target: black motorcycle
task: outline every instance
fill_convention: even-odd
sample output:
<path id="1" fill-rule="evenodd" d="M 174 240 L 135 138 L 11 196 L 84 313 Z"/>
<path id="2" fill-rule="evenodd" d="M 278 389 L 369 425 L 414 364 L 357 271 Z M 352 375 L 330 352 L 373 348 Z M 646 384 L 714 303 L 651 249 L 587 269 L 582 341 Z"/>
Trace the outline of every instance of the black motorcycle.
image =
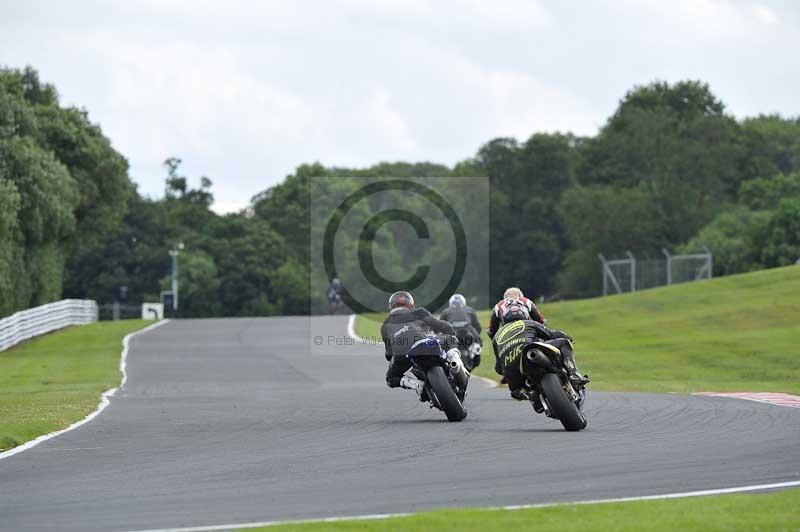
<path id="1" fill-rule="evenodd" d="M 481 358 L 480 354 L 482 349 L 479 338 L 475 338 L 473 334 L 473 330 L 468 322 L 464 321 L 456 321 L 451 323 L 456 333 L 458 340 L 458 347 L 462 361 L 467 371 L 471 372 L 480 365 Z"/>
<path id="2" fill-rule="evenodd" d="M 424 354 L 416 355 L 411 352 L 407 355 L 413 365 L 412 372 L 416 377 L 424 382 L 424 390 L 422 398 L 430 402 L 431 406 L 443 411 L 451 422 L 461 421 L 467 417 L 467 411 L 463 405 L 469 378 L 469 374 L 458 355 L 453 356 L 448 354 L 445 350 L 449 340 L 447 337 L 431 337 L 428 341 L 437 343 L 445 349 L 431 349 L 430 352 L 439 351 L 441 355 L 431 354 Z"/>
<path id="3" fill-rule="evenodd" d="M 339 313 L 344 306 L 343 299 L 342 301 L 341 295 L 332 289 L 329 289 L 328 294 L 327 292 L 329 310 L 329 314 L 332 315 Z"/>
<path id="4" fill-rule="evenodd" d="M 559 419 L 566 431 L 578 431 L 584 429 L 587 425 L 587 420 L 583 411 L 586 395 L 585 386 L 574 384 L 569 380 L 567 370 L 563 365 L 560 352 L 558 348 L 545 342 L 530 339 L 522 348 L 522 362 L 525 368 L 526 380 L 523 390 L 536 411 L 540 411 L 543 406 L 545 415 L 554 419 Z"/>

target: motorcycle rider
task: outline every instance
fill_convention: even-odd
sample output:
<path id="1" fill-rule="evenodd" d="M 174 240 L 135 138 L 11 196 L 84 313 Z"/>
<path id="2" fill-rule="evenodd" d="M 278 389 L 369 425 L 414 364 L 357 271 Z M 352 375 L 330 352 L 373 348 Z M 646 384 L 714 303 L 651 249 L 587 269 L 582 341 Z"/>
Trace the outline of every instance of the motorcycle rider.
<path id="1" fill-rule="evenodd" d="M 440 319 L 448 322 L 454 327 L 460 345 L 465 349 L 472 350 L 474 343 L 482 347 L 482 340 L 480 336 L 482 328 L 476 311 L 470 307 L 466 305 L 466 300 L 464 296 L 460 294 L 455 294 L 449 298 L 449 306 L 440 313 Z M 473 368 L 480 366 L 480 354 L 473 355 Z"/>
<path id="2" fill-rule="evenodd" d="M 336 276 L 330 283 L 329 287 L 326 294 L 328 299 L 329 307 L 332 313 L 335 309 L 341 302 L 341 295 L 343 286 L 341 280 Z"/>
<path id="3" fill-rule="evenodd" d="M 385 347 L 385 358 L 390 362 L 386 375 L 387 385 L 392 388 L 399 387 L 416 391 L 422 401 L 426 401 L 423 381 L 405 373 L 412 367 L 412 362 L 406 355 L 413 349 L 415 353 L 441 356 L 442 348 L 433 337 L 433 333 L 441 333 L 454 336 L 455 332 L 450 323 L 437 319 L 425 308 L 415 309 L 413 296 L 409 292 L 399 291 L 389 297 L 389 314 L 381 326 L 381 334 Z M 454 337 L 447 345 L 449 350 L 453 350 L 456 341 Z"/>
<path id="4" fill-rule="evenodd" d="M 502 374 L 502 369 L 498 355 L 498 350 L 494 338 L 495 334 L 502 323 L 502 317 L 507 310 L 510 303 L 515 301 L 523 305 L 526 309 L 530 318 L 542 324 L 546 324 L 546 320 L 542 314 L 531 300 L 525 297 L 520 289 L 516 287 L 510 287 L 505 290 L 503 297 L 494 307 L 490 319 L 489 325 L 487 329 L 487 334 L 492 341 L 492 345 L 496 361 L 495 366 L 495 370 L 498 374 Z"/>
<path id="5" fill-rule="evenodd" d="M 531 318 L 529 318 L 546 325 L 546 321 L 543 315 L 531 300 L 523 295 L 522 290 L 516 287 L 510 287 L 505 290 L 503 297 L 494 307 L 490 318 L 490 322 L 486 333 L 492 338 L 500 325 L 502 324 L 502 317 L 507 306 L 508 301 L 513 300 L 519 301 L 525 305 Z"/>
<path id="6" fill-rule="evenodd" d="M 496 345 L 499 352 L 496 368 L 508 385 L 512 397 L 518 400 L 527 398 L 522 388 L 525 382 L 524 367 L 520 363 L 521 350 L 516 349 L 520 342 L 511 340 L 519 338 L 520 334 L 554 346 L 560 351 L 562 363 L 567 370 L 569 381 L 576 385 L 584 385 L 591 381 L 588 376 L 579 374 L 575 363 L 571 336 L 562 331 L 551 329 L 537 321 L 532 319 L 524 303 L 511 300 L 506 306 L 506 310 L 501 318 L 502 324 L 495 335 L 497 339 Z M 512 323 L 521 319 L 525 324 L 524 329 L 518 333 L 507 337 L 503 336 L 503 331 Z M 537 396 L 533 396 L 534 406 L 538 413 L 542 407 Z"/>

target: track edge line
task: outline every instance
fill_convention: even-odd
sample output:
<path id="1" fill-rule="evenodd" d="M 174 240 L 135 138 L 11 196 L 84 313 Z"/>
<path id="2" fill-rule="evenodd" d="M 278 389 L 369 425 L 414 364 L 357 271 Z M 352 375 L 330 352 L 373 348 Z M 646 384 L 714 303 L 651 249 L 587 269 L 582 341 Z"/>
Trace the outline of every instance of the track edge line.
<path id="1" fill-rule="evenodd" d="M 512 511 L 562 506 L 617 503 L 628 502 L 696 497 L 748 492 L 794 487 L 800 487 L 800 480 L 777 483 L 714 489 L 643 496 L 591 500 L 503 506 L 471 508 L 484 511 L 501 510 Z M 136 530 L 126 532 L 215 532 L 249 528 L 321 523 L 332 523 L 344 521 L 356 521 L 381 520 L 399 517 L 407 517 L 417 514 L 414 512 L 371 514 L 362 515 L 290 520 L 281 520 L 176 528 Z M 468 509 L 466 508 L 448 508 L 452 509 Z M 449 509 L 445 507 L 437 509 Z"/>
<path id="2" fill-rule="evenodd" d="M 368 340 L 359 336 L 355 331 L 355 323 L 357 318 L 357 314 L 350 314 L 348 318 L 347 329 L 347 335 L 352 339 L 357 342 L 367 344 Z"/>
<path id="3" fill-rule="evenodd" d="M 7 458 L 30 449 L 42 443 L 79 427 L 89 422 L 99 415 L 110 403 L 110 399 L 117 391 L 123 387 L 127 381 L 127 374 L 126 370 L 129 345 L 129 341 L 135 336 L 149 331 L 169 322 L 169 319 L 164 319 L 146 327 L 128 334 L 124 336 L 121 343 L 123 347 L 120 357 L 119 370 L 122 374 L 120 385 L 105 391 L 101 393 L 100 402 L 96 409 L 83 418 L 77 421 L 65 428 L 42 435 L 6 451 L 0 453 L 0 461 Z"/>

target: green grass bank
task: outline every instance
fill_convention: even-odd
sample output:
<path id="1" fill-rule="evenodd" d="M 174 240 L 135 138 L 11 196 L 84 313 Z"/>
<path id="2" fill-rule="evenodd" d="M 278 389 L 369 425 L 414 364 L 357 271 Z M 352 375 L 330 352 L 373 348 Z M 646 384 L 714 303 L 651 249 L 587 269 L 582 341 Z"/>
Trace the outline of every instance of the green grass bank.
<path id="1" fill-rule="evenodd" d="M 520 530 L 557 531 L 574 528 L 584 531 L 600 531 L 637 532 L 642 530 L 671 532 L 676 531 L 800 530 L 800 490 L 792 489 L 773 493 L 741 494 L 664 500 L 582 505 L 569 505 L 511 511 L 501 510 L 443 510 L 381 520 L 297 524 L 245 529 L 249 531 L 277 532 L 292 531 L 312 532 L 320 530 L 335 531 L 386 532 L 398 530 L 408 531 L 467 532 L 482 532 Z"/>
<path id="2" fill-rule="evenodd" d="M 41 435 L 64 428 L 86 416 L 97 407 L 102 392 L 119 385 L 121 378 L 119 367 L 123 336 L 142 328 L 150 322 L 142 320 L 125 320 L 114 322 L 101 322 L 68 328 L 35 338 L 0 353 L 0 451 L 7 450 Z"/>
<path id="3" fill-rule="evenodd" d="M 607 297 L 547 304 L 541 306 L 550 326 L 568 331 L 575 339 L 576 356 L 581 368 L 592 376 L 591 390 L 675 392 L 718 391 L 768 391 L 800 393 L 800 267 L 791 266 Z M 378 336 L 381 316 L 359 316 L 355 331 L 361 335 Z M 495 378 L 490 344 L 486 343 L 485 362 L 477 371 L 478 375 Z M 480 312 L 482 324 L 488 323 L 489 311 Z"/>

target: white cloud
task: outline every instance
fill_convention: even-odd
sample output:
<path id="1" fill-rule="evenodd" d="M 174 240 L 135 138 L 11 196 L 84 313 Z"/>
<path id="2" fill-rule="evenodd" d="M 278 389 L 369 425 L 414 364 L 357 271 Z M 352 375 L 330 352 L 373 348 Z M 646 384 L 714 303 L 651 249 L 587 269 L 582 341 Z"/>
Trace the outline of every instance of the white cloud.
<path id="1" fill-rule="evenodd" d="M 375 133 L 384 138 L 390 149 L 396 150 L 400 153 L 408 153 L 417 148 L 408 126 L 402 114 L 392 107 L 390 92 L 384 87 L 378 87 L 368 96 L 364 110 L 357 110 L 356 117 L 363 116 L 365 125 L 370 133 Z"/>
<path id="2" fill-rule="evenodd" d="M 627 4 L 634 10 L 638 7 L 644 7 L 648 14 L 661 22 L 664 28 L 672 32 L 676 31 L 690 39 L 713 40 L 724 38 L 739 38 L 757 35 L 763 35 L 764 25 L 775 25 L 781 20 L 773 9 L 762 4 L 750 1 L 710 0 L 673 0 L 669 2 L 663 2 L 656 0 L 632 0 Z M 719 43 L 730 47 L 733 43 L 724 43 Z"/>
<path id="3" fill-rule="evenodd" d="M 752 8 L 757 20 L 764 24 L 769 25 L 779 25 L 781 21 L 779 15 L 773 10 L 766 6 L 757 4 L 752 7 Z"/>
<path id="4" fill-rule="evenodd" d="M 219 211 L 244 206 L 252 195 L 275 183 L 301 163 L 318 160 L 329 165 L 366 165 L 382 160 L 430 160 L 450 164 L 474 154 L 479 145 L 497 135 L 526 138 L 535 131 L 567 130 L 593 135 L 629 88 L 656 79 L 704 79 L 737 116 L 764 111 L 800 114 L 795 88 L 800 84 L 798 5 L 768 1 L 677 0 L 667 3 L 656 0 L 599 0 L 574 4 L 517 0 L 392 0 L 384 2 L 341 0 L 335 2 L 150 0 L 117 4 L 91 1 L 64 3 L 33 0 L 0 7 L 0 63 L 20 67 L 30 63 L 59 88 L 65 102 L 85 107 L 132 165 L 132 174 L 144 192 L 157 196 L 163 188 L 163 159 L 174 154 L 183 158 L 187 175 L 212 177 Z"/>
<path id="5" fill-rule="evenodd" d="M 574 133 L 587 135 L 595 133 L 601 117 L 592 111 L 587 104 L 565 88 L 550 85 L 537 78 L 517 72 L 490 72 L 487 77 L 488 101 L 492 103 L 496 126 L 507 129 L 507 134 L 521 138 L 527 138 L 533 131 L 573 131 Z"/>
<path id="6" fill-rule="evenodd" d="M 495 30 L 500 29 L 522 30 L 545 27 L 552 24 L 553 20 L 550 14 L 540 2 L 533 0 L 467 0 L 463 2 L 468 18 L 479 22 L 485 27 L 491 27 Z"/>

